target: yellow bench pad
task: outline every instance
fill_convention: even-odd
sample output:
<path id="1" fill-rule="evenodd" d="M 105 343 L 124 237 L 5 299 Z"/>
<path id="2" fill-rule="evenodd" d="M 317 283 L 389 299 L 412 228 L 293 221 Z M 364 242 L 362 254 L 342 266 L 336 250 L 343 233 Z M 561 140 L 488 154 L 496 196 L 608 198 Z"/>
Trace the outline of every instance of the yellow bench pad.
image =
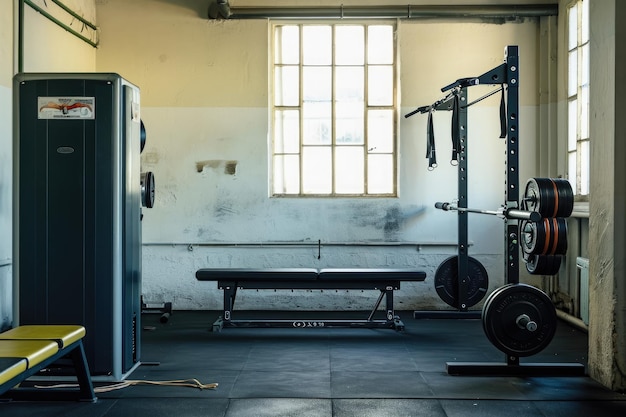
<path id="1" fill-rule="evenodd" d="M 27 362 L 25 359 L 17 358 L 0 358 L 0 385 L 12 379 L 23 372 L 27 370 Z"/>
<path id="2" fill-rule="evenodd" d="M 9 340 L 53 340 L 58 342 L 60 348 L 66 347 L 84 337 L 86 333 L 85 328 L 79 325 L 23 325 L 7 331 L 0 333 L 0 339 Z"/>
<path id="3" fill-rule="evenodd" d="M 0 358 L 23 358 L 27 360 L 27 367 L 31 368 L 54 355 L 59 351 L 58 343 L 54 341 L 38 340 L 0 340 Z"/>

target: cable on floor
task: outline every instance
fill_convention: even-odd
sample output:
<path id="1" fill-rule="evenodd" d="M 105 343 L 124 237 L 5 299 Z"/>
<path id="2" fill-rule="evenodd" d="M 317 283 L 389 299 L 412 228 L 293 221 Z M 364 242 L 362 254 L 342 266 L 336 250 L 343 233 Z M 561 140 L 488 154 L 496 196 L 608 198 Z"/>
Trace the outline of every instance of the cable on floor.
<path id="1" fill-rule="evenodd" d="M 126 388 L 130 386 L 141 385 L 168 386 L 173 386 L 195 388 L 202 390 L 207 389 L 214 389 L 218 387 L 218 383 L 203 384 L 198 379 L 187 379 L 183 380 L 154 381 L 144 380 L 127 380 L 108 385 L 94 387 L 94 393 L 103 393 Z M 71 388 L 79 387 L 79 384 L 57 384 L 46 386 L 36 385 L 35 388 L 46 389 Z"/>

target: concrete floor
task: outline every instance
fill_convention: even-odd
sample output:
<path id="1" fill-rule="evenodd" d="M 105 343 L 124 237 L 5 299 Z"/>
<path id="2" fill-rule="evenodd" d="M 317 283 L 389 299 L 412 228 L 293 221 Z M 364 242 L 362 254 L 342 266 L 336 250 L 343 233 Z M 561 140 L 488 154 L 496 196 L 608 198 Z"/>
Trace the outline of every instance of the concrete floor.
<path id="1" fill-rule="evenodd" d="M 415 320 L 411 312 L 399 312 L 406 330 L 350 328 L 228 328 L 218 332 L 209 331 L 219 312 L 175 312 L 166 324 L 159 323 L 158 316 L 145 315 L 143 319 L 142 348 L 142 365 L 127 379 L 157 381 L 196 378 L 204 383 L 219 383 L 214 390 L 165 386 L 135 386 L 100 394 L 97 403 L 0 403 L 1 417 L 47 416 L 81 417 L 148 416 L 258 417 L 395 416 L 461 417 L 480 416 L 543 416 L 558 417 L 623 416 L 626 412 L 626 396 L 606 389 L 588 377 L 451 376 L 446 373 L 446 362 L 504 362 L 504 354 L 493 347 L 485 337 L 480 320 Z M 538 355 L 522 359 L 522 363 L 587 363 L 587 335 L 560 321 L 557 334 L 551 344 Z M 239 316 L 258 317 L 260 313 L 246 312 Z M 273 313 L 274 317 L 292 318 L 284 313 Z M 342 317 L 347 313 L 332 313 Z"/>

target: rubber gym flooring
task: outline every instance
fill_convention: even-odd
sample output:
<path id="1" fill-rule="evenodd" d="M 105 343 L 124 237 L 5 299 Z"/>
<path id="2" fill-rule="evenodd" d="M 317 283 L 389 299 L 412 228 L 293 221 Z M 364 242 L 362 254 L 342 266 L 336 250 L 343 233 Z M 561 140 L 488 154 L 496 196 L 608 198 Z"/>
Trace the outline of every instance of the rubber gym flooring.
<path id="1" fill-rule="evenodd" d="M 129 376 L 128 380 L 162 381 L 195 378 L 204 384 L 219 383 L 217 389 L 203 389 L 162 385 L 136 385 L 118 390 L 100 393 L 97 403 L 0 403 L 0 416 L 126 417 L 133 416 L 273 417 L 292 416 L 297 417 L 354 416 L 363 417 L 420 416 L 437 417 L 542 416 L 559 417 L 624 416 L 626 412 L 626 395 L 609 391 L 588 377 L 525 377 L 449 376 L 444 365 L 449 361 L 504 362 L 504 355 L 489 343 L 484 334 L 480 320 L 414 319 L 412 311 L 399 313 L 406 327 L 402 332 L 386 329 L 340 328 L 228 328 L 218 332 L 209 331 L 218 312 L 183 312 L 175 311 L 168 323 L 160 324 L 158 315 L 143 315 L 142 364 Z M 587 335 L 559 320 L 557 334 L 550 345 L 537 355 L 522 359 L 522 363 L 587 363 Z M 276 317 L 291 318 L 283 313 L 273 313 Z M 246 312 L 247 317 L 255 317 L 255 312 Z M 96 386 L 108 385 L 97 381 Z"/>

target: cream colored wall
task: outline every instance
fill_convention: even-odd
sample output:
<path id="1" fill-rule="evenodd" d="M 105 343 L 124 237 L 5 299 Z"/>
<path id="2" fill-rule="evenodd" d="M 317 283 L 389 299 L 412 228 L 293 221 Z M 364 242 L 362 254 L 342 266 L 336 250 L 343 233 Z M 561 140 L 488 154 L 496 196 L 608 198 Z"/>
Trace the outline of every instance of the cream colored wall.
<path id="1" fill-rule="evenodd" d="M 1 1 L 0 6 L 0 109 L 3 109 L 0 113 L 0 331 L 11 323 L 12 277 L 11 256 L 11 216 L 12 158 L 11 149 L 12 137 L 11 132 L 12 118 L 11 83 L 13 72 L 13 6 L 11 1 Z"/>
<path id="2" fill-rule="evenodd" d="M 96 49 L 76 37 L 69 32 L 61 28 L 27 5 L 24 5 L 24 53 L 23 72 L 95 72 Z M 96 11 L 95 4 L 96 0 L 63 0 L 64 4 L 89 21 L 95 24 Z M 33 2 L 63 21 L 72 22 L 72 18 L 66 20 L 64 12 L 59 12 L 59 8 L 54 3 L 37 0 Z M 81 23 L 74 19 L 71 27 L 78 32 L 81 32 Z"/>
<path id="3" fill-rule="evenodd" d="M 537 67 L 538 20 L 502 25 L 464 22 L 398 22 L 400 74 L 399 198 L 388 199 L 293 199 L 268 197 L 268 22 L 264 20 L 214 21 L 206 19 L 206 8 L 193 1 L 113 0 L 98 3 L 98 21 L 101 28 L 101 44 L 97 54 L 97 71 L 117 72 L 142 88 L 142 116 L 149 136 L 142 157 L 142 170 L 156 173 L 156 208 L 144 210 L 144 294 L 148 300 L 173 302 L 175 308 L 219 309 L 222 299 L 214 285 L 195 282 L 194 273 L 200 267 L 374 267 L 381 266 L 414 267 L 427 271 L 427 283 L 407 285 L 398 294 L 399 308 L 443 308 L 432 286 L 433 274 L 442 260 L 456 252 L 456 215 L 435 210 L 433 202 L 456 197 L 456 170 L 448 164 L 450 115 L 442 112 L 435 116 L 440 167 L 429 173 L 425 157 L 425 117 L 403 118 L 404 113 L 442 97 L 439 88 L 459 78 L 479 75 L 502 63 L 506 44 L 520 45 L 522 63 L 521 138 L 525 142 L 521 160 L 533 158 L 537 130 Z M 470 108 L 470 205 L 497 209 L 504 201 L 504 142 L 499 138 L 499 95 Z M 302 294 L 298 296 L 242 292 L 238 308 L 369 309 L 373 294 Z M 470 228 L 471 254 L 487 266 L 494 286 L 502 285 L 503 221 L 492 216 L 472 216 Z M 490 90 L 482 85 L 469 92 L 475 98 Z M 236 165 L 235 173 L 225 170 L 227 163 Z M 528 169 L 521 170 L 524 182 Z"/>

